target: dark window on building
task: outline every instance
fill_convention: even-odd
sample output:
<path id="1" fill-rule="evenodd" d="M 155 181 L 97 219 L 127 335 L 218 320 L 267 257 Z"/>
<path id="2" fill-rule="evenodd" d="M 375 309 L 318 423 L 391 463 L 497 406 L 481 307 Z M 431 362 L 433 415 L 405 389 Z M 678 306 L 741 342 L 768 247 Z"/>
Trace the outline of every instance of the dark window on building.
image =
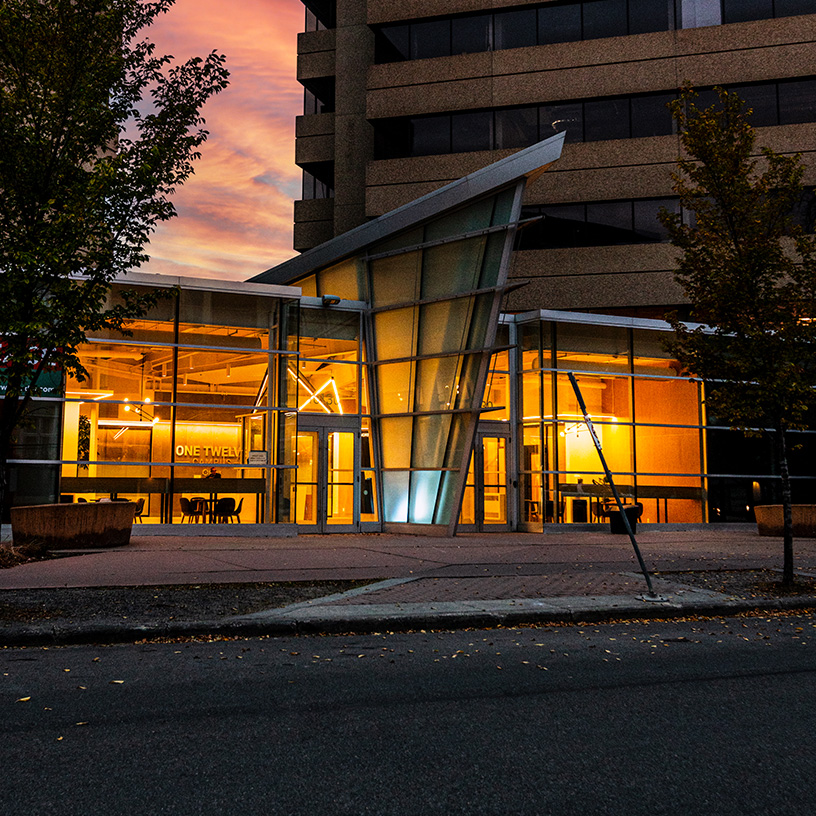
<path id="1" fill-rule="evenodd" d="M 538 44 L 544 44 L 577 41 L 581 40 L 581 4 L 575 3 L 570 5 L 552 6 L 548 5 L 538 10 Z"/>
<path id="2" fill-rule="evenodd" d="M 674 124 L 667 105 L 675 96 L 671 93 L 609 98 L 478 112 L 471 111 L 422 117 L 383 120 L 374 123 L 376 137 L 375 158 L 388 158 L 481 150 L 520 148 L 565 131 L 568 143 L 668 135 L 672 133 Z M 816 78 L 783 82 L 729 87 L 743 98 L 754 112 L 752 119 L 755 126 L 816 122 Z M 712 89 L 699 91 L 695 101 L 700 110 L 719 105 L 719 95 Z M 451 142 L 451 116 L 454 116 L 454 136 Z"/>
<path id="3" fill-rule="evenodd" d="M 335 112 L 335 94 L 334 77 L 324 80 L 315 81 L 308 86 L 304 88 L 304 114 L 314 114 Z"/>
<path id="4" fill-rule="evenodd" d="M 375 40 L 375 59 L 377 63 L 382 63 L 404 61 L 410 59 L 410 28 L 409 24 L 384 26 L 377 32 Z"/>
<path id="5" fill-rule="evenodd" d="M 530 249 L 551 248 L 570 246 L 584 246 L 583 237 L 585 226 L 585 206 L 581 204 L 542 207 L 524 207 L 521 214 L 522 219 L 543 216 L 541 219 L 527 226 L 520 231 L 517 245 L 520 250 Z"/>
<path id="6" fill-rule="evenodd" d="M 667 135 L 673 133 L 673 120 L 667 105 L 676 98 L 676 94 L 654 94 L 631 98 L 631 137 L 645 137 Z"/>
<path id="7" fill-rule="evenodd" d="M 629 34 L 638 34 L 670 30 L 673 26 L 673 7 L 672 0 L 629 0 Z"/>
<path id="8" fill-rule="evenodd" d="M 319 165 L 310 166 L 315 174 L 304 170 L 302 174 L 302 200 L 334 198 L 333 169 L 333 164 L 329 163 L 324 163 L 325 166 Z"/>
<path id="9" fill-rule="evenodd" d="M 492 111 L 481 111 L 483 112 L 461 113 L 453 114 L 451 118 L 451 151 L 455 153 L 488 150 L 492 149 L 493 144 L 492 133 L 492 123 L 493 115 Z"/>
<path id="10" fill-rule="evenodd" d="M 756 127 L 772 126 L 778 124 L 777 91 L 776 83 L 767 85 L 736 86 L 728 89 L 738 94 L 753 112 L 750 119 L 752 125 Z"/>
<path id="11" fill-rule="evenodd" d="M 632 205 L 631 200 L 621 202 L 599 202 L 586 205 L 586 228 L 585 239 L 589 245 L 614 245 L 636 243 L 640 242 L 632 229 L 633 224 Z"/>
<path id="12" fill-rule="evenodd" d="M 535 8 L 507 12 L 497 13 L 494 18 L 495 34 L 495 46 L 496 50 L 533 46 L 537 45 L 537 13 Z"/>
<path id="13" fill-rule="evenodd" d="M 447 115 L 411 118 L 410 122 L 412 137 L 412 155 L 418 156 L 451 153 L 450 125 L 451 117 Z"/>
<path id="14" fill-rule="evenodd" d="M 793 215 L 793 219 L 795 223 L 802 227 L 805 232 L 810 233 L 816 232 L 816 194 L 813 189 L 807 189 L 794 209 Z"/>
<path id="15" fill-rule="evenodd" d="M 411 24 L 411 37 L 410 47 L 411 59 L 420 59 L 450 56 L 450 42 L 451 20 L 433 20 Z"/>
<path id="16" fill-rule="evenodd" d="M 680 204 L 677 198 L 665 198 L 664 199 L 642 200 L 634 200 L 633 205 L 633 228 L 638 237 L 645 242 L 668 242 L 669 238 L 668 232 L 658 219 L 658 215 L 662 208 L 675 213 L 680 214 Z"/>
<path id="17" fill-rule="evenodd" d="M 779 83 L 779 100 L 780 124 L 791 124 L 814 121 L 816 117 L 816 80 L 811 79 Z"/>
<path id="18" fill-rule="evenodd" d="M 630 134 L 629 107 L 629 100 L 625 98 L 619 99 L 606 99 L 584 102 L 584 141 L 590 141 L 621 139 L 629 138 Z"/>
<path id="19" fill-rule="evenodd" d="M 676 0 L 676 11 L 678 22 L 678 27 L 685 28 L 703 27 L 722 24 L 721 0 Z"/>
<path id="20" fill-rule="evenodd" d="M 669 236 L 656 217 L 662 206 L 673 212 L 680 212 L 679 200 L 674 198 L 561 205 L 526 206 L 522 210 L 522 220 L 544 215 L 542 219 L 525 226 L 519 233 L 517 248 L 524 250 L 589 246 L 620 245 L 667 242 Z"/>
<path id="21" fill-rule="evenodd" d="M 499 110 L 495 111 L 495 147 L 499 149 L 522 148 L 533 144 L 539 139 L 538 132 L 538 108 L 518 108 L 514 109 Z"/>
<path id="22" fill-rule="evenodd" d="M 774 17 L 773 0 L 723 0 L 723 23 L 730 23 L 772 18 Z"/>
<path id="23" fill-rule="evenodd" d="M 523 8 L 406 23 L 412 45 L 409 50 L 402 32 L 393 32 L 402 26 L 390 24 L 376 28 L 376 62 L 384 62 L 459 54 L 638 34 L 660 31 L 718 25 L 724 22 L 737 22 L 812 13 L 816 12 L 813 0 L 585 0 L 576 2 L 551 2 Z"/>
<path id="24" fill-rule="evenodd" d="M 540 125 L 540 138 L 545 139 L 562 132 L 566 131 L 566 143 L 583 142 L 583 116 L 581 103 L 576 102 L 556 105 L 548 105 L 539 107 Z"/>
<path id="25" fill-rule="evenodd" d="M 813 13 L 816 11 L 813 0 L 775 0 L 775 13 L 776 17 L 781 17 L 801 15 Z"/>
<path id="26" fill-rule="evenodd" d="M 376 122 L 374 128 L 375 140 L 374 145 L 375 159 L 389 159 L 406 157 L 412 155 L 412 148 L 413 128 L 410 120 L 405 118 L 387 119 Z"/>
<path id="27" fill-rule="evenodd" d="M 583 39 L 592 39 L 619 36 L 624 36 L 628 33 L 627 18 L 627 0 L 594 0 L 590 2 L 585 2 L 583 6 Z"/>
<path id="28" fill-rule="evenodd" d="M 488 14 L 455 18 L 451 22 L 451 53 L 455 55 L 465 53 L 476 53 L 490 50 L 491 42 L 492 15 Z"/>
<path id="29" fill-rule="evenodd" d="M 336 27 L 336 0 L 303 0 L 306 7 L 306 31 L 310 31 L 332 29 Z"/>

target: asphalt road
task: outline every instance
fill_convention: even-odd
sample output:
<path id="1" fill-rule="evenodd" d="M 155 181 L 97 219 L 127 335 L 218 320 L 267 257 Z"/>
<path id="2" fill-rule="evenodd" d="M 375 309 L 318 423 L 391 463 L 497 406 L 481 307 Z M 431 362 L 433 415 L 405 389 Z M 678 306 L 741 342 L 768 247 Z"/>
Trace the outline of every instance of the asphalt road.
<path id="1" fill-rule="evenodd" d="M 287 638 L 227 642 L 0 650 L 0 811 L 4 814 L 277 814 L 624 814 L 706 814 L 812 814 L 816 808 L 816 617 L 790 617 L 682 623 L 650 623 L 447 633 Z"/>

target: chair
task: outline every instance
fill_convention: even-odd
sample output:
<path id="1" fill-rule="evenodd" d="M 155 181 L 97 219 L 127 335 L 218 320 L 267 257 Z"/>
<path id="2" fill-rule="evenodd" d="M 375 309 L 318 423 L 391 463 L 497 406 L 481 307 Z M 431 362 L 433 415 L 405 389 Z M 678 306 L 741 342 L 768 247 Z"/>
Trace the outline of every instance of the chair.
<path id="1" fill-rule="evenodd" d="M 186 517 L 189 524 L 191 519 L 201 520 L 203 514 L 203 505 L 197 500 L 191 500 L 181 496 L 179 500 L 182 513 L 182 521 L 183 523 Z"/>
<path id="2" fill-rule="evenodd" d="M 214 523 L 228 523 L 230 516 L 235 512 L 235 500 L 229 497 L 225 497 L 216 501 L 212 515 Z"/>
<path id="3" fill-rule="evenodd" d="M 228 514 L 228 520 L 232 520 L 234 517 L 237 521 L 237 523 L 240 523 L 240 515 L 242 508 L 243 500 L 243 496 L 239 502 L 238 506 L 232 510 L 232 512 Z M 234 499 L 233 502 L 234 507 Z"/>
<path id="4" fill-rule="evenodd" d="M 78 497 L 77 499 L 77 503 L 87 503 L 87 499 L 86 499 L 82 497 Z"/>
<path id="5" fill-rule="evenodd" d="M 138 499 L 136 503 L 137 505 L 134 516 L 134 521 L 141 523 L 145 504 L 145 500 L 143 497 Z"/>

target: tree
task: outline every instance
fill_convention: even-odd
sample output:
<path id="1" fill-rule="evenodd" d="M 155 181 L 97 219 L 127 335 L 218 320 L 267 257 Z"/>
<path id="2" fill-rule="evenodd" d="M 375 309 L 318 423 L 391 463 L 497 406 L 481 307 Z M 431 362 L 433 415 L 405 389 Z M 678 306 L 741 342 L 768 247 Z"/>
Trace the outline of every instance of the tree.
<path id="1" fill-rule="evenodd" d="M 155 46 L 142 32 L 171 7 L 175 0 L 4 0 L 0 7 L 0 397 L 0 509 L 8 505 L 8 460 L 14 434 L 50 372 L 86 377 L 76 350 L 89 332 L 107 328 L 125 332 L 126 320 L 142 315 L 154 298 L 129 292 L 115 307 L 105 303 L 113 280 L 148 260 L 145 248 L 156 225 L 176 215 L 170 196 L 189 176 L 207 134 L 200 111 L 205 101 L 228 85 L 224 56 L 215 52 L 172 65 L 172 57 L 156 55 Z"/>
<path id="2" fill-rule="evenodd" d="M 808 411 L 814 404 L 816 366 L 816 248 L 813 235 L 803 230 L 795 217 L 803 200 L 803 165 L 799 155 L 784 156 L 765 148 L 756 151 L 756 133 L 749 120 L 751 112 L 737 95 L 717 88 L 719 103 L 703 109 L 697 105 L 698 95 L 688 86 L 672 107 L 685 153 L 672 180 L 684 211 L 693 215 L 693 220 L 664 210 L 660 217 L 681 253 L 676 276 L 690 302 L 692 320 L 706 325 L 692 329 L 669 316 L 676 334 L 670 348 L 686 370 L 705 382 L 707 411 L 747 434 L 771 434 L 780 477 L 784 520 L 783 553 L 783 583 L 793 583 L 792 502 L 786 431 L 807 428 Z"/>

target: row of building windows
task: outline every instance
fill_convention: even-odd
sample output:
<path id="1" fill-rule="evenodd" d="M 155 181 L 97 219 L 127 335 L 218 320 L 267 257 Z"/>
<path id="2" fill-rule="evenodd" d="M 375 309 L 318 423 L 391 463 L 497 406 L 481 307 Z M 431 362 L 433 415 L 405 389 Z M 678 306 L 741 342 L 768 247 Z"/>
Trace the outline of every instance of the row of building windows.
<path id="1" fill-rule="evenodd" d="M 605 246 L 668 242 L 669 234 L 658 218 L 662 209 L 683 215 L 684 222 L 693 224 L 694 212 L 683 211 L 678 197 L 531 206 L 522 207 L 522 219 L 540 218 L 519 231 L 517 239 L 517 249 L 526 250 L 591 246 Z M 794 222 L 812 234 L 816 221 L 816 196 L 813 189 L 807 189 L 793 215 Z"/>
<path id="2" fill-rule="evenodd" d="M 650 199 L 594 202 L 588 203 L 536 206 L 527 206 L 522 209 L 522 219 L 541 218 L 518 231 L 517 248 L 522 250 L 567 247 L 621 245 L 668 241 L 668 233 L 658 219 L 658 215 L 662 208 L 679 214 L 681 208 L 678 197 Z"/>
<path id="3" fill-rule="evenodd" d="M 521 8 L 384 25 L 375 29 L 376 42 L 375 60 L 379 63 L 440 57 L 463 54 L 628 35 L 806 14 L 815 11 L 813 0 L 583 0 L 583 2 L 551 3 Z"/>
<path id="4" fill-rule="evenodd" d="M 500 149 L 517 149 L 566 131 L 566 142 L 585 142 L 667 135 L 674 131 L 674 123 L 667 104 L 677 97 L 674 92 L 622 97 L 614 97 L 490 110 L 468 111 L 375 121 L 375 158 L 382 159 Z M 755 126 L 783 125 L 814 121 L 816 117 L 816 79 L 809 78 L 751 85 L 728 87 L 742 97 L 754 111 L 752 121 Z M 700 93 L 699 105 L 707 106 L 716 102 L 716 92 L 710 90 Z"/>

